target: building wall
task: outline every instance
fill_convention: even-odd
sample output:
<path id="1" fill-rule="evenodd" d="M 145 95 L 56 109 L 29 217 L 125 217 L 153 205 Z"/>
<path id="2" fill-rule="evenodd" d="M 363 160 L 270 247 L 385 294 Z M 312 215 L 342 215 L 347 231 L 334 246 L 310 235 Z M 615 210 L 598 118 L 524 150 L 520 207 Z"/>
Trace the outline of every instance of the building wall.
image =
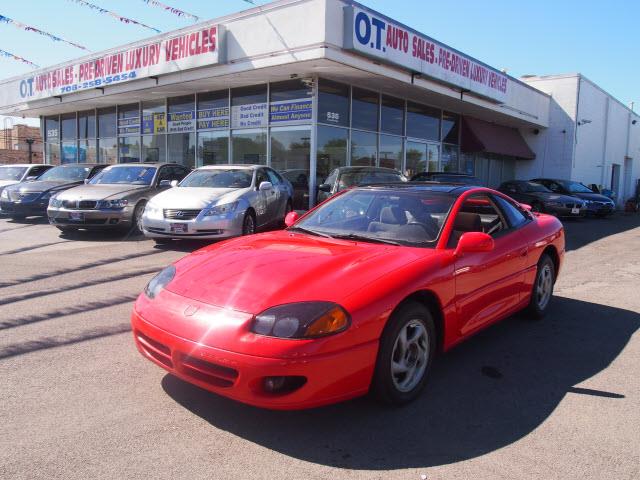
<path id="1" fill-rule="evenodd" d="M 0 164 L 18 164 L 29 163 L 28 151 L 20 150 L 0 149 Z M 43 158 L 42 152 L 34 152 L 32 155 L 31 163 L 44 163 Z"/>

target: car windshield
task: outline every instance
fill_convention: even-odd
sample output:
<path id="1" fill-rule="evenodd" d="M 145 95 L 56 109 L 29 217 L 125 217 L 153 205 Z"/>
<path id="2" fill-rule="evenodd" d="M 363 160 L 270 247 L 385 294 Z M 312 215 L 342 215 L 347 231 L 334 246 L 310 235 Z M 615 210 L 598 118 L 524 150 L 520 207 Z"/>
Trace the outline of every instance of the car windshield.
<path id="1" fill-rule="evenodd" d="M 65 165 L 52 168 L 48 170 L 37 179 L 40 181 L 65 181 L 72 182 L 81 181 L 88 177 L 91 171 L 91 167 L 80 166 L 76 165 Z"/>
<path id="2" fill-rule="evenodd" d="M 22 177 L 27 169 L 26 167 L 0 167 L 0 180 L 14 180 L 19 181 Z"/>
<path id="3" fill-rule="evenodd" d="M 115 166 L 107 167 L 94 177 L 88 182 L 93 185 L 100 184 L 121 184 L 144 185 L 150 185 L 154 177 L 156 171 L 155 167 L 144 166 Z"/>
<path id="4" fill-rule="evenodd" d="M 527 182 L 523 184 L 525 192 L 539 192 L 550 193 L 551 191 L 543 185 L 538 183 L 532 182 Z"/>
<path id="5" fill-rule="evenodd" d="M 577 182 L 565 181 L 566 182 L 561 182 L 564 188 L 570 192 L 571 193 L 595 193 L 590 189 L 582 184 Z"/>
<path id="6" fill-rule="evenodd" d="M 312 234 L 380 243 L 386 243 L 433 248 L 450 209 L 456 197 L 446 192 L 396 189 L 355 189 L 331 199 L 289 229 L 294 231 L 299 230 Z"/>
<path id="7" fill-rule="evenodd" d="M 251 186 L 252 181 L 253 171 L 246 169 L 204 169 L 194 171 L 183 180 L 178 187 L 224 188 L 247 188 Z"/>
<path id="8" fill-rule="evenodd" d="M 406 179 L 400 172 L 373 170 L 364 169 L 344 172 L 340 177 L 339 184 L 339 190 L 341 190 L 362 184 L 369 184 L 392 183 L 406 181 Z"/>

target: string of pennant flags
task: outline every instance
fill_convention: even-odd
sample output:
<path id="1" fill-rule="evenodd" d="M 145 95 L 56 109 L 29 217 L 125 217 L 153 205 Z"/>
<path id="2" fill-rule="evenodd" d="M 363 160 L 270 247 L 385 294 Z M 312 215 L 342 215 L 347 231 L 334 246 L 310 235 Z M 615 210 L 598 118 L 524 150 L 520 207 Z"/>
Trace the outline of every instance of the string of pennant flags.
<path id="1" fill-rule="evenodd" d="M 200 21 L 200 17 L 181 10 L 167 5 L 155 0 L 141 0 L 148 4 L 154 6 L 161 8 L 171 13 L 180 17 L 184 17 L 189 18 L 196 22 Z"/>
<path id="2" fill-rule="evenodd" d="M 84 0 L 69 0 L 75 3 L 87 7 L 100 13 L 109 15 L 123 23 L 137 25 L 142 27 L 153 31 L 157 33 L 161 33 L 162 32 L 158 29 L 147 25 L 130 18 L 122 16 L 110 10 L 105 9 Z"/>
<path id="3" fill-rule="evenodd" d="M 47 37 L 56 42 L 62 42 L 70 45 L 77 48 L 88 51 L 89 50 L 85 47 L 76 43 L 69 41 L 45 31 L 39 29 L 35 27 L 27 25 L 0 14 L 0 22 L 9 24 L 23 30 L 36 33 Z"/>
<path id="4" fill-rule="evenodd" d="M 15 60 L 29 65 L 35 68 L 40 68 L 39 66 L 34 63 L 19 56 L 13 54 L 4 50 L 0 49 L 0 56 L 11 58 Z"/>

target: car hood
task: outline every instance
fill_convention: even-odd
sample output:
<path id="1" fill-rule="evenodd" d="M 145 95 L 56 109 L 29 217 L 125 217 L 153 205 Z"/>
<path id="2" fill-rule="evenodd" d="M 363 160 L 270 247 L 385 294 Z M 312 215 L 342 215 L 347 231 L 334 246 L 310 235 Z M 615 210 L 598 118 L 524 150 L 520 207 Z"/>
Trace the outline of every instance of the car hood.
<path id="1" fill-rule="evenodd" d="M 573 193 L 572 195 L 576 197 L 580 198 L 584 200 L 598 201 L 600 202 L 611 203 L 612 201 L 610 198 L 600 194 L 594 193 Z"/>
<path id="2" fill-rule="evenodd" d="M 16 184 L 21 182 L 14 180 L 1 180 L 0 183 L 0 189 L 4 188 L 8 186 Z"/>
<path id="3" fill-rule="evenodd" d="M 115 185 L 98 185 L 84 184 L 64 192 L 56 197 L 60 200 L 74 200 L 83 199 L 100 200 L 114 197 L 118 198 L 123 197 L 127 194 L 134 191 L 138 191 L 151 187 L 144 185 L 133 185 L 129 184 Z"/>
<path id="4" fill-rule="evenodd" d="M 576 198 L 572 196 L 554 193 L 552 192 L 527 192 L 526 194 L 530 196 L 534 197 L 543 201 L 548 201 L 564 203 L 570 203 L 575 202 Z"/>
<path id="5" fill-rule="evenodd" d="M 436 250 L 341 240 L 288 232 L 284 230 L 245 237 L 209 246 L 186 257 L 176 263 L 176 276 L 166 287 L 170 292 L 215 306 L 256 314 L 274 305 L 304 301 L 331 301 L 340 303 L 348 296 L 384 275 L 427 255 L 436 255 Z"/>
<path id="6" fill-rule="evenodd" d="M 80 181 L 71 182 L 65 181 L 34 181 L 23 182 L 15 185 L 9 188 L 18 189 L 22 193 L 31 193 L 62 190 L 83 183 Z"/>
<path id="7" fill-rule="evenodd" d="M 212 188 L 190 187 L 175 187 L 156 195 L 151 202 L 155 207 L 162 208 L 201 209 L 213 203 L 225 203 L 232 202 L 251 189 L 247 188 L 242 189 L 234 188 Z"/>

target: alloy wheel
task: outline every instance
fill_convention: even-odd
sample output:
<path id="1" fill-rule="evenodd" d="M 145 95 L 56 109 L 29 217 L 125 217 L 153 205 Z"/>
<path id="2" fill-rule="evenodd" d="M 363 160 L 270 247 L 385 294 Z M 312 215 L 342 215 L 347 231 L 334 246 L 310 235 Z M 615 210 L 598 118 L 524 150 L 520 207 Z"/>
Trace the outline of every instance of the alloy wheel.
<path id="1" fill-rule="evenodd" d="M 429 358 L 429 342 L 428 333 L 421 321 L 417 320 L 411 320 L 404 325 L 398 334 L 393 348 L 393 352 L 391 356 L 391 370 L 393 382 L 398 391 L 403 392 L 408 392 L 415 388 L 422 379 L 424 375 Z"/>
<path id="2" fill-rule="evenodd" d="M 551 268 L 548 264 L 542 265 L 542 267 L 536 283 L 536 301 L 539 309 L 544 310 L 549 302 L 551 296 L 553 285 L 553 281 Z"/>

